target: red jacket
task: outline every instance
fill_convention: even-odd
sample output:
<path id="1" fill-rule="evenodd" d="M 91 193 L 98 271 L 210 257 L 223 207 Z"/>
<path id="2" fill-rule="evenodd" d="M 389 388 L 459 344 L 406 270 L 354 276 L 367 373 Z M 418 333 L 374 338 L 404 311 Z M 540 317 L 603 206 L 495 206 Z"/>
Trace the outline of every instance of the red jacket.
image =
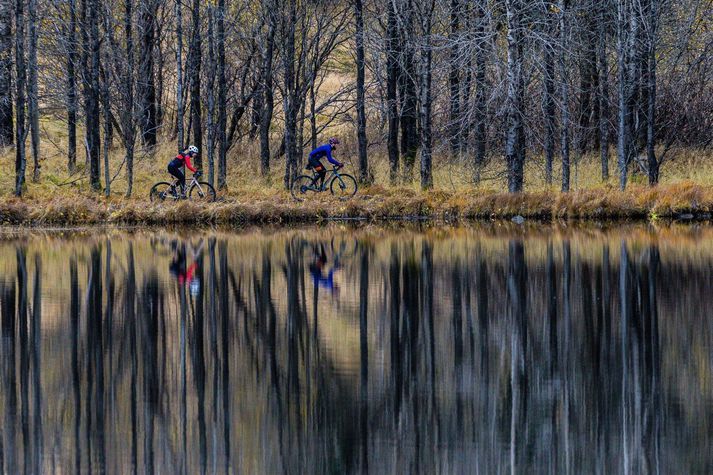
<path id="1" fill-rule="evenodd" d="M 182 285 L 186 282 L 190 285 L 193 279 L 197 265 L 195 261 L 188 269 L 186 273 L 184 274 L 179 274 L 178 279 L 179 284 Z"/>
<path id="2" fill-rule="evenodd" d="M 176 159 L 182 162 L 190 171 L 194 173 L 196 172 L 196 168 L 192 166 L 190 159 L 190 155 L 188 154 L 177 154 Z"/>

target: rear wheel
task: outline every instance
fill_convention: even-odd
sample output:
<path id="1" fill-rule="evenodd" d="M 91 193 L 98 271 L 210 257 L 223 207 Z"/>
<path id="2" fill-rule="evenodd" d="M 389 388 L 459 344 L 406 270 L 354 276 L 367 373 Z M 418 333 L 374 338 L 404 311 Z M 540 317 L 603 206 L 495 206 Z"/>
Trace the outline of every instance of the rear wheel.
<path id="1" fill-rule="evenodd" d="M 356 179 L 350 175 L 346 174 L 341 174 L 334 177 L 330 184 L 330 190 L 332 194 L 341 200 L 348 200 L 356 194 L 358 188 Z"/>
<path id="2" fill-rule="evenodd" d="M 189 197 L 192 201 L 203 202 L 214 202 L 216 199 L 216 194 L 215 190 L 211 184 L 206 182 L 198 182 L 191 187 L 189 191 Z"/>
<path id="3" fill-rule="evenodd" d="M 175 193 L 173 189 L 173 184 L 166 182 L 160 182 L 155 184 L 152 188 L 150 192 L 150 201 L 155 202 L 162 202 L 168 200 L 175 200 L 176 198 Z"/>
<path id="4" fill-rule="evenodd" d="M 318 192 L 317 187 L 315 186 L 313 177 L 305 175 L 301 175 L 294 179 L 291 189 L 291 193 L 293 197 L 297 202 L 303 202 L 309 192 Z"/>

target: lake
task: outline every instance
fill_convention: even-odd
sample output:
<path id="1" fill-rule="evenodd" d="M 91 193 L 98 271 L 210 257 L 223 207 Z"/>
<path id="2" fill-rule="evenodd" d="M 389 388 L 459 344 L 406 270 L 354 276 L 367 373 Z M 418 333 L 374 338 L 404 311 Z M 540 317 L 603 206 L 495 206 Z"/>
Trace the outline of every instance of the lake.
<path id="1" fill-rule="evenodd" d="M 4 473 L 311 473 L 713 473 L 713 227 L 690 225 L 559 226 L 488 223 L 468 227 L 333 225 L 318 227 L 185 230 L 112 229 L 0 231 L 0 466 Z"/>

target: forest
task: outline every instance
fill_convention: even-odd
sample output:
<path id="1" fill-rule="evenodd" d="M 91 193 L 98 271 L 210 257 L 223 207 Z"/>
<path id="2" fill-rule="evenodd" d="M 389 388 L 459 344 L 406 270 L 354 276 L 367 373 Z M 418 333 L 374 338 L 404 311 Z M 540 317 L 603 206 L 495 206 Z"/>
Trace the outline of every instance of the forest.
<path id="1" fill-rule="evenodd" d="M 391 0 L 384 2 L 353 0 L 1 0 L 0 5 L 0 143 L 7 157 L 14 157 L 14 175 L 1 192 L 21 196 L 31 187 L 46 183 L 52 195 L 71 188 L 106 195 L 145 196 L 145 186 L 159 175 L 176 152 L 193 143 L 201 149 L 196 165 L 219 190 L 238 190 L 238 181 L 250 181 L 278 191 L 303 171 L 306 153 L 332 136 L 342 139 L 339 152 L 362 184 L 427 189 L 451 186 L 473 191 L 482 186 L 515 194 L 527 189 L 572 190 L 603 183 L 623 191 L 631 181 L 656 185 L 669 167 L 685 179 L 709 157 L 713 135 L 713 2 L 709 0 Z"/>

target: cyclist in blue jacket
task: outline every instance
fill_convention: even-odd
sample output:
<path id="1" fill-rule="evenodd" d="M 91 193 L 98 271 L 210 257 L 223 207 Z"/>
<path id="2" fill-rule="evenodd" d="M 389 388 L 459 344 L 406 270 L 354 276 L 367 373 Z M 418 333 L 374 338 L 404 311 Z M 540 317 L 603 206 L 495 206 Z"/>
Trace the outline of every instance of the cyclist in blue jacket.
<path id="1" fill-rule="evenodd" d="M 308 163 L 306 168 L 314 170 L 317 174 L 320 182 L 320 187 L 322 187 L 326 176 L 326 169 L 320 160 L 325 157 L 332 164 L 339 168 L 343 167 L 344 165 L 333 157 L 332 152 L 336 150 L 336 145 L 340 145 L 340 141 L 337 138 L 333 137 L 329 139 L 328 143 L 316 148 L 309 154 Z"/>

